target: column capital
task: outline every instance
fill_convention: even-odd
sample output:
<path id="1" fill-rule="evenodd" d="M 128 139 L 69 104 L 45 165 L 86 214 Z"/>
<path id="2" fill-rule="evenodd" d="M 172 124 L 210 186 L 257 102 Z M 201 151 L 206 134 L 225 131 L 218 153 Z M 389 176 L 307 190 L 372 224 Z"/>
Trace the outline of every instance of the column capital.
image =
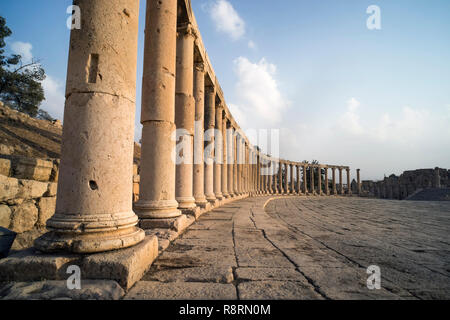
<path id="1" fill-rule="evenodd" d="M 196 71 L 205 73 L 206 71 L 206 64 L 203 62 L 195 62 L 194 65 Z"/>
<path id="2" fill-rule="evenodd" d="M 205 93 L 208 94 L 216 94 L 216 91 L 215 86 L 205 86 Z"/>
<path id="3" fill-rule="evenodd" d="M 198 38 L 198 32 L 193 26 L 190 22 L 189 22 L 181 24 L 177 28 L 177 35 L 179 35 L 181 34 L 185 36 L 191 36 L 195 39 L 194 40 Z"/>

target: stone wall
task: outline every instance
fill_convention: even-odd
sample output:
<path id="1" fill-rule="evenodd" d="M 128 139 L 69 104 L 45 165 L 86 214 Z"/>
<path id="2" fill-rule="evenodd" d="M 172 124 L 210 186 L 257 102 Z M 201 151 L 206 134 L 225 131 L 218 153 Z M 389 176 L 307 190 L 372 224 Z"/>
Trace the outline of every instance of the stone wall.
<path id="1" fill-rule="evenodd" d="M 394 174 L 384 178 L 384 180 L 378 181 L 366 180 L 362 182 L 362 191 L 361 196 L 389 199 L 397 199 L 401 200 L 406 199 L 414 194 L 418 191 L 431 188 L 450 188 L 450 170 L 439 168 L 433 169 L 422 169 L 406 171 L 399 176 L 394 175 Z"/>
<path id="2" fill-rule="evenodd" d="M 0 226 L 14 231 L 18 234 L 12 248 L 14 250 L 20 250 L 32 246 L 34 239 L 46 232 L 45 223 L 54 214 L 56 202 L 57 185 L 59 164 L 59 159 L 37 159 L 18 156 L 4 155 L 0 155 Z M 137 202 L 139 191 L 139 178 L 137 165 L 134 165 L 133 180 L 133 200 Z"/>

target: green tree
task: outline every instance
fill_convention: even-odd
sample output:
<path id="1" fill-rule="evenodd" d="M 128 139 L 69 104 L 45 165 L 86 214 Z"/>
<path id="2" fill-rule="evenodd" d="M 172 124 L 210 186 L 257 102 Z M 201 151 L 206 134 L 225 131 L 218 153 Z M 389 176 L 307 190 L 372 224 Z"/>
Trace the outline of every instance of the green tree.
<path id="1" fill-rule="evenodd" d="M 39 107 L 42 101 L 45 99 L 44 92 L 41 82 L 45 79 L 45 72 L 39 62 L 34 60 L 29 63 L 23 64 L 21 56 L 16 54 L 7 57 L 4 49 L 6 45 L 5 39 L 11 35 L 12 31 L 7 27 L 5 19 L 0 16 L 0 98 L 4 103 L 17 110 L 36 118 L 39 114 Z"/>

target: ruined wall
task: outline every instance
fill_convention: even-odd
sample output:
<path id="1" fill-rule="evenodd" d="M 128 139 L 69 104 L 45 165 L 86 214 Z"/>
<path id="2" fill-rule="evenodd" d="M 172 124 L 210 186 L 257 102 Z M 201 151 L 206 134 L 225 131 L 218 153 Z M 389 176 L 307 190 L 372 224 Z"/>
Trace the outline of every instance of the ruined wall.
<path id="1" fill-rule="evenodd" d="M 18 234 L 12 248 L 14 250 L 20 250 L 32 246 L 34 239 L 46 232 L 45 223 L 54 214 L 56 202 L 57 184 L 59 164 L 59 159 L 37 159 L 18 156 L 4 155 L 0 155 L 0 226 L 14 231 Z M 133 200 L 136 201 L 139 193 L 139 178 L 137 165 L 134 165 L 133 180 Z"/>
<path id="2" fill-rule="evenodd" d="M 420 190 L 434 188 L 450 188 L 450 170 L 439 168 L 433 169 L 422 169 L 406 171 L 399 176 L 393 175 L 386 177 L 381 181 L 374 181 L 370 180 L 362 181 L 362 192 L 361 196 L 391 199 L 397 199 L 402 200 L 411 196 Z"/>

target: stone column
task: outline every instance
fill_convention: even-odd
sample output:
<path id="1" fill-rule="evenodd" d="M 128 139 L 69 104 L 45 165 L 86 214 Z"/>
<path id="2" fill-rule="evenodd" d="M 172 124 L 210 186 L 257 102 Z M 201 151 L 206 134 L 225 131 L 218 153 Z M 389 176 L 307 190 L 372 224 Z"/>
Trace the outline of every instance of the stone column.
<path id="1" fill-rule="evenodd" d="M 236 195 L 234 191 L 234 169 L 233 171 L 234 165 L 234 145 L 233 132 L 230 121 L 229 123 L 228 121 L 227 128 L 228 126 L 227 135 L 227 173 L 228 177 L 227 180 L 228 192 L 230 196 L 231 197 L 237 196 Z"/>
<path id="2" fill-rule="evenodd" d="M 222 176 L 221 180 L 222 184 L 222 193 L 225 198 L 229 198 L 230 196 L 229 192 L 228 191 L 228 170 L 227 159 L 228 161 L 227 152 L 228 152 L 227 145 L 228 141 L 227 140 L 228 137 L 227 132 L 227 119 L 224 113 L 222 123 L 222 137 L 223 141 L 222 146 L 223 158 L 223 162 L 221 170 Z"/>
<path id="3" fill-rule="evenodd" d="M 301 188 L 301 181 L 300 166 L 298 165 L 296 165 L 296 175 L 297 193 L 300 195 L 302 193 Z"/>
<path id="4" fill-rule="evenodd" d="M 337 194 L 336 181 L 336 171 L 335 173 L 336 168 L 334 167 L 332 167 L 332 189 L 333 195 L 336 195 Z"/>
<path id="5" fill-rule="evenodd" d="M 288 172 L 288 163 L 284 163 L 285 173 L 284 188 L 284 192 L 285 194 L 289 194 L 289 189 Z"/>
<path id="6" fill-rule="evenodd" d="M 321 166 L 319 166 L 317 167 L 318 181 L 318 195 L 321 196 L 322 194 L 322 181 L 321 170 Z"/>
<path id="7" fill-rule="evenodd" d="M 242 169 L 242 165 L 241 167 L 242 161 L 242 148 L 241 137 L 242 136 L 238 135 L 236 140 L 237 148 L 237 166 L 236 170 L 237 178 L 237 193 L 240 195 L 242 195 L 242 175 L 241 177 Z"/>
<path id="8" fill-rule="evenodd" d="M 193 95 L 194 43 L 196 37 L 192 25 L 189 23 L 178 27 L 177 44 L 176 85 L 176 91 L 175 104 L 176 108 L 175 121 L 179 134 L 177 134 L 178 146 L 182 146 L 182 152 L 177 154 L 180 158 L 180 162 L 176 166 L 176 199 L 178 203 L 178 208 L 185 212 L 189 212 L 195 209 L 195 200 L 193 196 L 193 140 L 195 112 L 195 101 Z"/>
<path id="9" fill-rule="evenodd" d="M 62 251 L 80 253 L 89 253 L 106 251 L 130 247 L 142 241 L 145 236 L 144 231 L 136 227 L 138 219 L 132 209 L 132 189 L 134 128 L 139 2 L 133 0 L 101 1 L 77 0 L 83 14 L 83 29 L 71 31 L 66 90 L 66 98 L 56 210 L 55 214 L 47 221 L 48 232 L 35 241 L 35 247 L 44 252 Z"/>
<path id="10" fill-rule="evenodd" d="M 221 200 L 223 199 L 222 188 L 221 190 L 222 184 L 221 180 L 222 176 L 222 171 L 221 173 L 223 158 L 223 146 L 222 129 L 222 125 L 223 107 L 221 104 L 217 104 L 215 112 L 215 135 L 214 142 L 215 140 L 214 148 L 215 152 L 214 175 L 214 192 L 216 199 Z"/>
<path id="11" fill-rule="evenodd" d="M 311 187 L 310 185 L 311 190 L 311 194 L 314 195 L 316 194 L 315 189 L 314 172 L 314 168 L 312 165 L 310 168 L 310 181 Z"/>
<path id="12" fill-rule="evenodd" d="M 235 134 L 233 138 L 234 140 L 234 150 L 235 148 L 234 157 L 234 164 L 233 171 L 234 179 L 233 177 L 234 185 L 234 193 L 237 195 L 239 195 L 238 184 L 238 163 L 237 165 L 238 159 L 238 134 Z"/>
<path id="13" fill-rule="evenodd" d="M 352 194 L 351 188 L 350 177 L 350 168 L 346 168 L 347 184 L 347 194 L 350 195 Z"/>
<path id="14" fill-rule="evenodd" d="M 205 209 L 207 202 L 204 191 L 204 153 L 203 155 L 204 147 L 204 105 L 205 87 L 204 83 L 205 75 L 205 67 L 203 63 L 196 63 L 194 71 L 194 87 L 195 109 L 195 122 L 194 145 L 193 189 L 194 196 L 196 205 Z"/>
<path id="15" fill-rule="evenodd" d="M 278 185 L 279 189 L 278 190 L 279 194 L 283 194 L 283 183 L 282 174 L 283 168 L 283 164 L 280 160 L 279 164 L 278 177 Z"/>
<path id="16" fill-rule="evenodd" d="M 330 195 L 329 188 L 328 170 L 328 167 L 326 166 L 324 167 L 325 171 L 325 195 L 328 196 Z"/>
<path id="17" fill-rule="evenodd" d="M 307 166 L 305 165 L 303 165 L 303 191 L 305 195 L 308 195 L 307 182 Z"/>
<path id="18" fill-rule="evenodd" d="M 290 187 L 290 193 L 293 194 L 295 193 L 294 182 L 294 177 L 293 164 L 289 164 L 290 168 L 290 180 L 291 178 L 290 182 L 291 186 Z"/>
<path id="19" fill-rule="evenodd" d="M 276 161 L 272 161 L 273 168 L 272 169 L 272 179 L 273 183 L 272 192 L 275 196 L 276 195 L 278 191 L 277 173 L 276 169 L 277 167 L 277 163 Z"/>
<path id="20" fill-rule="evenodd" d="M 437 188 L 441 188 L 440 177 L 440 171 L 439 167 L 436 167 L 434 170 L 434 187 Z"/>
<path id="21" fill-rule="evenodd" d="M 269 160 L 268 175 L 268 192 L 269 194 L 273 194 L 273 161 Z"/>
<path id="22" fill-rule="evenodd" d="M 147 9 L 143 72 L 141 122 L 143 126 L 142 135 L 139 201 L 134 206 L 142 225 L 154 219 L 161 219 L 178 217 L 181 213 L 177 208 L 179 203 L 175 200 L 175 182 L 176 164 L 173 155 L 176 145 L 173 135 L 175 135 L 175 89 L 176 83 L 175 79 L 176 67 L 177 1 L 171 0 L 160 4 L 152 2 L 147 3 Z"/>
<path id="23" fill-rule="evenodd" d="M 339 191 L 342 196 L 344 194 L 343 181 L 342 172 L 342 168 L 341 167 L 337 169 L 339 169 Z"/>
<path id="24" fill-rule="evenodd" d="M 360 169 L 357 169 L 357 189 L 358 195 L 361 195 L 361 186 L 360 173 Z"/>
<path id="25" fill-rule="evenodd" d="M 210 203 L 214 204 L 217 200 L 214 191 L 214 147 L 215 111 L 215 100 L 216 92 L 214 87 L 206 87 L 205 104 L 205 129 L 207 130 L 205 133 L 205 155 L 204 153 L 205 161 L 205 194 L 206 198 Z"/>

